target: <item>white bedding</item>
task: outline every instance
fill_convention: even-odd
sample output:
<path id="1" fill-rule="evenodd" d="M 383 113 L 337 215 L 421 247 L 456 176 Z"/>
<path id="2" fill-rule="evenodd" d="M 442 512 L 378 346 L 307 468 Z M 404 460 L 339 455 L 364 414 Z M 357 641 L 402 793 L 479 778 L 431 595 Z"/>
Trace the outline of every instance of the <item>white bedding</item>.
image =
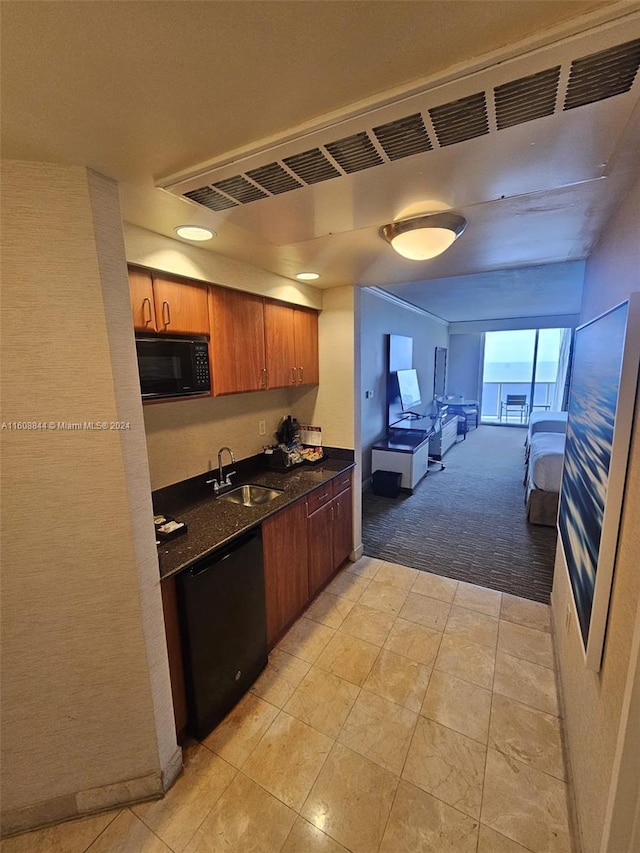
<path id="1" fill-rule="evenodd" d="M 559 492 L 562 478 L 563 460 L 565 441 L 565 435 L 557 432 L 536 432 L 531 438 L 528 468 L 529 483 L 537 489 L 550 492 Z"/>
<path id="2" fill-rule="evenodd" d="M 535 412 L 535 411 L 530 414 L 528 433 L 528 442 L 530 442 L 533 434 L 541 432 L 550 433 L 565 433 L 567 424 L 567 412 L 557 412 L 547 411 Z"/>

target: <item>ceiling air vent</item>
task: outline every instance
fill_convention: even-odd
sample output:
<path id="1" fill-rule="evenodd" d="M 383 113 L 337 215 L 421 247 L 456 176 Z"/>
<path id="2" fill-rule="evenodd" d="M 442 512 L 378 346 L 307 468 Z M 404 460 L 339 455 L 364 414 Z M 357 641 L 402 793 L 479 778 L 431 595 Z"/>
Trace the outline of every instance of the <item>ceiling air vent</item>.
<path id="1" fill-rule="evenodd" d="M 433 146 L 429 138 L 420 112 L 410 116 L 373 128 L 373 132 L 388 158 L 392 161 L 416 154 L 431 150 Z"/>
<path id="2" fill-rule="evenodd" d="M 287 192 L 302 186 L 296 179 L 291 176 L 278 162 L 274 162 L 265 166 L 247 171 L 247 176 L 253 181 L 261 186 L 270 193 L 274 195 Z"/>
<path id="3" fill-rule="evenodd" d="M 213 186 L 229 195 L 233 198 L 242 203 L 248 203 L 258 199 L 267 197 L 267 194 L 252 184 L 241 175 L 239 175 L 214 183 Z"/>
<path id="4" fill-rule="evenodd" d="M 555 67 L 499 86 L 494 89 L 497 128 L 499 130 L 549 115 L 554 113 L 560 73 L 560 66 Z"/>
<path id="5" fill-rule="evenodd" d="M 346 173 L 351 173 L 382 164 L 383 160 L 365 131 L 353 135 L 325 145 L 325 147 L 334 159 Z"/>
<path id="6" fill-rule="evenodd" d="M 428 110 L 435 130 L 439 145 L 442 147 L 478 137 L 489 132 L 489 128 L 485 96 L 484 92 L 480 92 L 471 96 L 437 107 Z"/>
<path id="7" fill-rule="evenodd" d="M 621 45 L 572 61 L 564 108 L 567 110 L 608 98 L 628 91 L 633 84 L 640 62 L 640 38 Z"/>
<path id="8" fill-rule="evenodd" d="M 283 162 L 303 181 L 308 184 L 312 184 L 340 176 L 340 173 L 322 153 L 320 149 L 316 148 L 302 153 L 285 158 L 283 158 Z"/>
<path id="9" fill-rule="evenodd" d="M 207 186 L 183 193 L 188 198 L 214 211 L 220 211 L 237 206 L 236 202 L 219 193 Z"/>

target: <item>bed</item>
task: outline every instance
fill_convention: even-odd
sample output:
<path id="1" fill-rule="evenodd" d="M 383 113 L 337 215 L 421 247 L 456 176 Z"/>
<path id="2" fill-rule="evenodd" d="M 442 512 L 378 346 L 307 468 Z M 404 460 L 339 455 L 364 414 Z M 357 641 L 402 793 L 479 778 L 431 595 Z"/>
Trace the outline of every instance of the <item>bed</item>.
<path id="1" fill-rule="evenodd" d="M 556 526 L 559 495 L 562 478 L 565 437 L 564 432 L 550 432 L 534 431 L 528 446 L 529 454 L 526 467 L 525 486 L 526 484 L 525 501 L 528 521 L 533 524 Z"/>
<path id="2" fill-rule="evenodd" d="M 525 442 L 525 454 L 528 459 L 529 448 L 531 441 L 533 435 L 540 432 L 551 433 L 565 433 L 567 422 L 567 412 L 555 411 L 543 411 L 539 412 L 532 412 L 530 416 L 528 430 Z"/>

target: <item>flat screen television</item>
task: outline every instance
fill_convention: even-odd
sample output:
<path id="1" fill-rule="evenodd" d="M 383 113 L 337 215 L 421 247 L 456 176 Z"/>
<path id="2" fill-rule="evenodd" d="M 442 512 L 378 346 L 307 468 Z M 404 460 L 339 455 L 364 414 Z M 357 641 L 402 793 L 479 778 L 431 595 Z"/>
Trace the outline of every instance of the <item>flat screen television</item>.
<path id="1" fill-rule="evenodd" d="M 422 404 L 417 372 L 415 369 L 397 370 L 398 385 L 402 411 L 408 413 L 419 414 L 414 410 Z"/>

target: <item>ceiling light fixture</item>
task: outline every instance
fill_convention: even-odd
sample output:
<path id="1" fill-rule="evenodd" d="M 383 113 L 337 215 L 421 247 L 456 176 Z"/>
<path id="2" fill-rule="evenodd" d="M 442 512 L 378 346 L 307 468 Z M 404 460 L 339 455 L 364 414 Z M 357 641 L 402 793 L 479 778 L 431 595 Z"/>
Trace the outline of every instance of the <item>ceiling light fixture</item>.
<path id="1" fill-rule="evenodd" d="M 320 275 L 315 272 L 303 272 L 296 274 L 296 278 L 301 281 L 313 281 L 319 279 Z"/>
<path id="2" fill-rule="evenodd" d="M 185 225 L 174 228 L 177 234 L 184 239 L 195 241 L 206 241 L 211 239 L 215 236 L 215 232 L 203 227 L 191 225 Z"/>
<path id="3" fill-rule="evenodd" d="M 449 248 L 453 243 L 464 231 L 467 223 L 464 217 L 455 213 L 445 212 L 430 215 L 426 215 L 391 223 L 382 227 L 379 234 L 391 244 L 395 251 L 404 257 L 413 260 L 425 260 L 433 258 L 439 255 Z"/>

